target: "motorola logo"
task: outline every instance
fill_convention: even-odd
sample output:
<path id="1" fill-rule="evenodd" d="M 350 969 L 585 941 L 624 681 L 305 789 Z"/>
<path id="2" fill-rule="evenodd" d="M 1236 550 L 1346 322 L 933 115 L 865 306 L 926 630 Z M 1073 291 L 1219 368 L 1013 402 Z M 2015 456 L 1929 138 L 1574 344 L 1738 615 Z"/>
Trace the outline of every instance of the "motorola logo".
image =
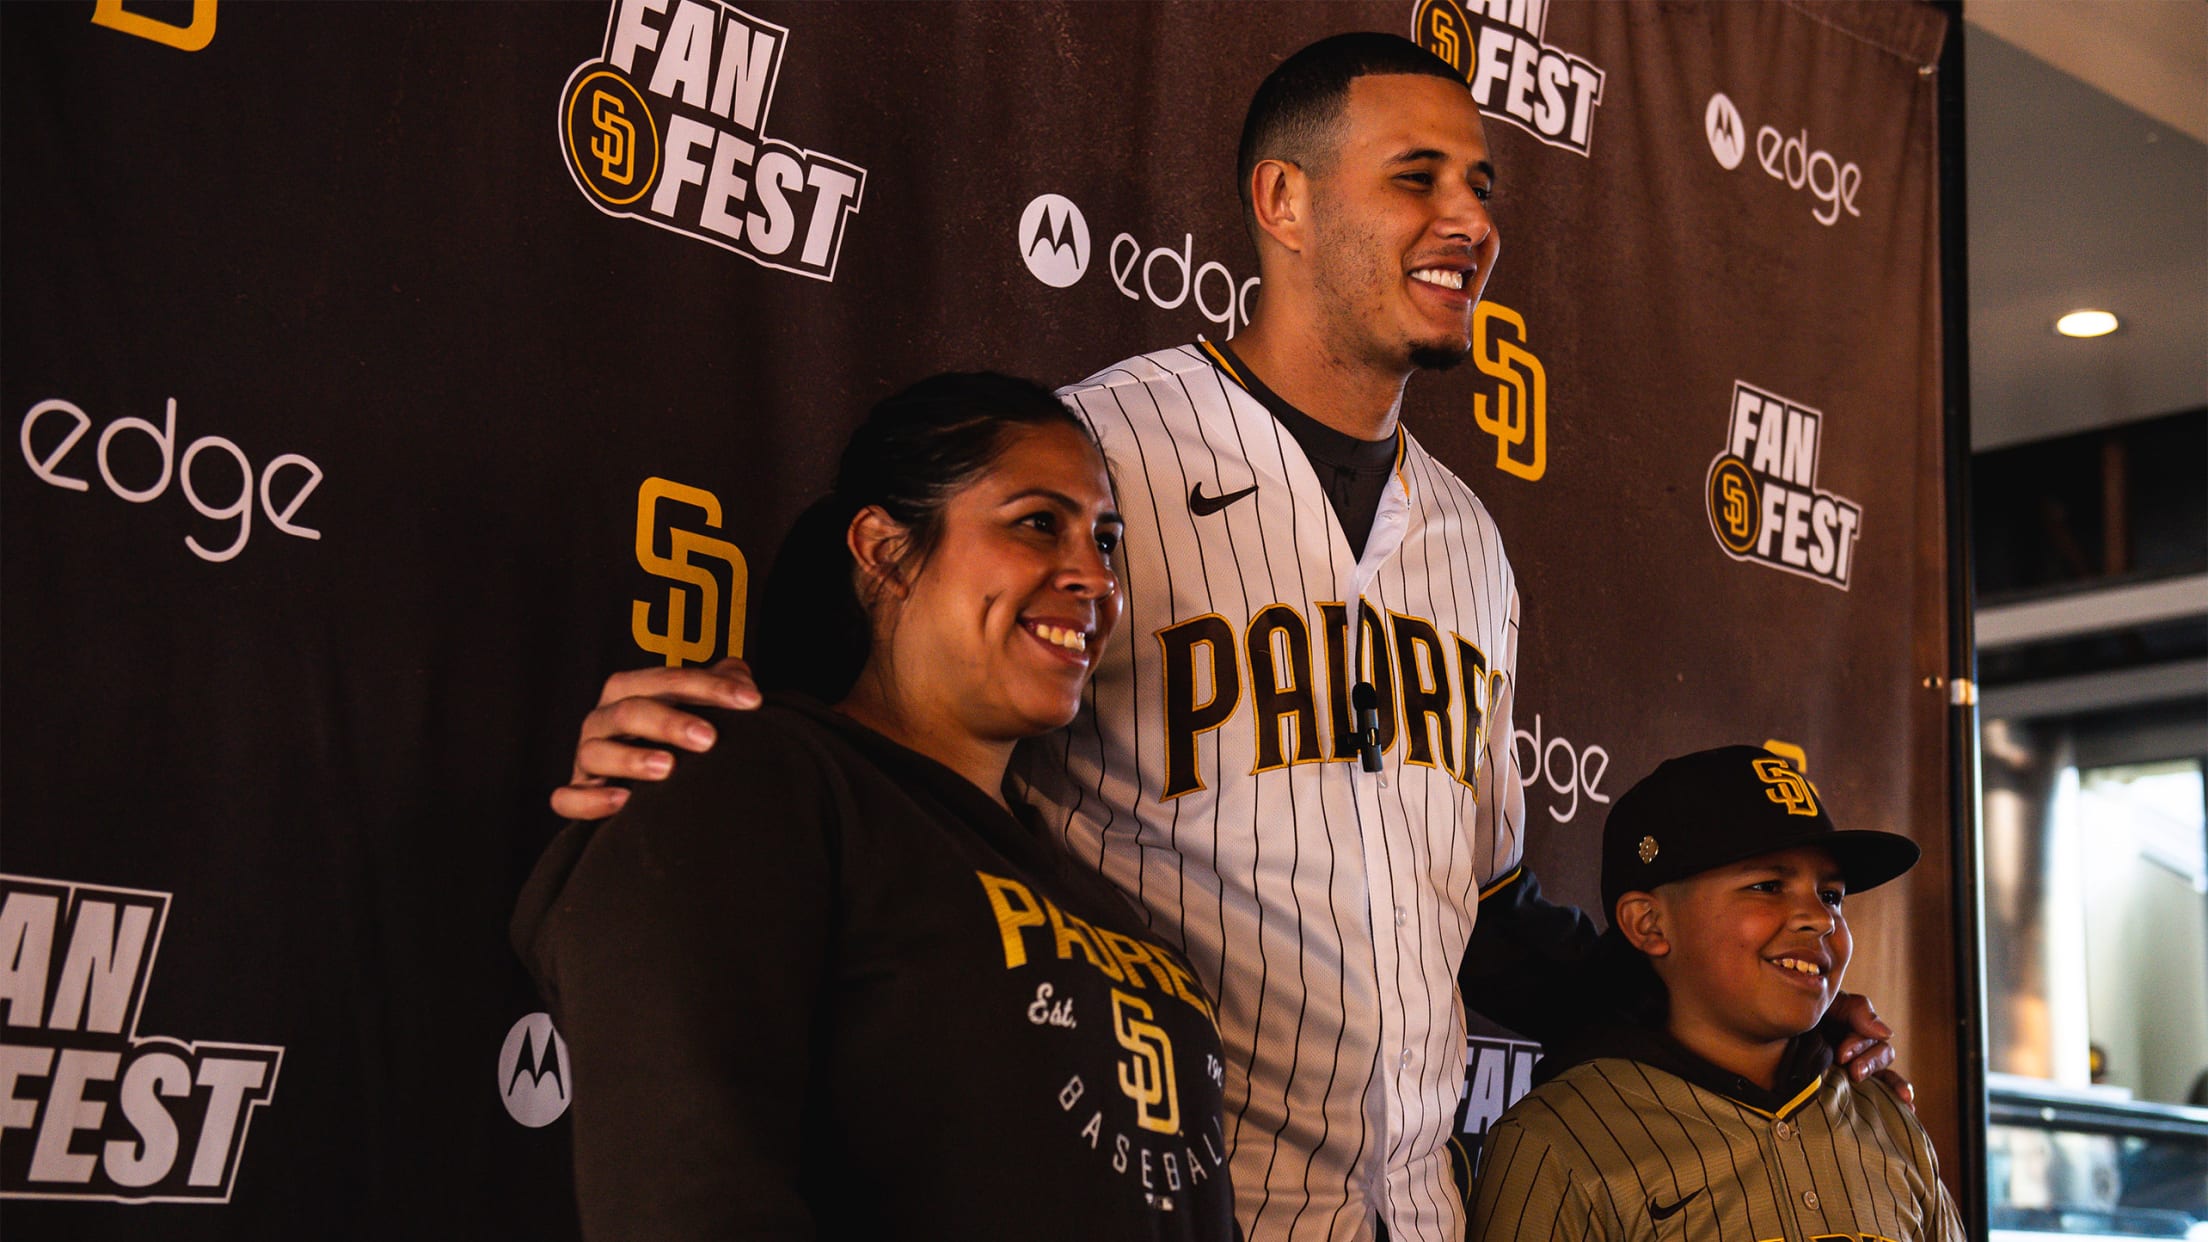
<path id="1" fill-rule="evenodd" d="M 1706 136 L 1714 156 L 1723 169 L 1736 170 L 1746 155 L 1746 134 L 1742 117 L 1733 102 L 1723 92 L 1712 95 L 1706 108 L 1705 119 Z"/>
<path id="2" fill-rule="evenodd" d="M 504 1041 L 498 1061 L 498 1087 L 506 1109 L 518 1124 L 532 1128 L 544 1127 L 562 1116 L 571 1102 L 571 1081 L 567 1048 L 548 1013 L 538 1012 L 525 1016 L 512 1027 Z"/>
<path id="3" fill-rule="evenodd" d="M 1017 235 L 1023 258 L 1030 272 L 1041 282 L 1055 288 L 1067 288 L 1081 279 L 1090 263 L 1091 247 L 1089 229 L 1081 210 L 1070 200 L 1055 193 L 1041 195 L 1028 204 L 1020 219 Z"/>

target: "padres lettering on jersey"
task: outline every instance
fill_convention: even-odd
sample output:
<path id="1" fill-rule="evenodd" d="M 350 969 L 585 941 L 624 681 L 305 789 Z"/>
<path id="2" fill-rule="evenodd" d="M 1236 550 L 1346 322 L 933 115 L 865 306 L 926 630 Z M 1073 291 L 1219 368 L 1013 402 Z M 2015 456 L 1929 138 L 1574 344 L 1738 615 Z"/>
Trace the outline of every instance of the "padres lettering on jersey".
<path id="1" fill-rule="evenodd" d="M 1776 1112 L 1766 1112 L 1656 1067 L 1621 1058 L 1602 1058 L 1573 1066 L 1520 1101 L 1490 1130 L 1469 1238 L 1647 1240 L 1662 1238 L 1716 1238 L 1760 1242 L 1964 1242 L 1961 1220 L 1938 1175 L 1929 1141 L 1914 1115 L 1877 1080 L 1856 1086 L 1834 1068 Z"/>
<path id="2" fill-rule="evenodd" d="M 1064 733 L 1022 752 L 1033 799 L 1054 810 L 1070 847 L 1146 908 L 1157 934 L 1181 947 L 1218 1004 L 1238 1215 L 1252 1240 L 1357 1237 L 1378 1212 L 1396 1239 L 1456 1239 L 1463 1223 L 1445 1148 L 1463 1082 L 1465 1035 L 1455 981 L 1483 888 L 1518 864 L 1523 801 L 1509 746 L 1519 603 L 1494 523 L 1468 488 L 1406 435 L 1366 547 L 1352 550 L 1303 450 L 1266 408 L 1194 346 L 1133 358 L 1062 392 L 1090 421 L 1111 460 L 1128 529 L 1120 564 L 1128 637 L 1106 650 L 1083 715 Z M 1348 688 L 1361 679 L 1379 691 L 1383 771 L 1366 774 L 1356 761 Z"/>

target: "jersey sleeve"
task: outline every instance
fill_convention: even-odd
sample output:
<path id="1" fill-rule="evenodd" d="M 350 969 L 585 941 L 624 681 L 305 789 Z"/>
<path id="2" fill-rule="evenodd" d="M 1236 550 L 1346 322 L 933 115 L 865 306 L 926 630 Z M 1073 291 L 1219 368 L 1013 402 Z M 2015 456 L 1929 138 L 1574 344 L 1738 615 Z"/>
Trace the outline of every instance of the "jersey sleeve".
<path id="1" fill-rule="evenodd" d="M 585 1237 L 776 1238 L 813 1236 L 800 1159 L 812 1048 L 809 1036 L 831 933 L 826 913 L 834 908 L 829 831 L 834 799 L 822 766 L 795 744 L 754 741 L 760 732 L 723 717 L 721 745 L 710 755 L 689 760 L 663 786 L 639 788 L 622 813 L 598 826 L 572 825 L 548 854 L 530 885 L 543 910 L 525 951 L 570 1049 L 577 1191 Z"/>
<path id="2" fill-rule="evenodd" d="M 1552 1141 L 1515 1109 L 1488 1130 L 1466 1235 L 1467 1242 L 1557 1242 L 1624 1238 L 1614 1212 L 1597 1203 L 1592 1192 L 1601 1183 L 1591 1170 L 1576 1167 L 1573 1148 Z"/>
<path id="3" fill-rule="evenodd" d="M 1547 902 L 1532 870 L 1522 867 L 1498 887 L 1482 894 L 1478 914 L 1457 976 L 1467 1009 L 1548 1045 L 1578 1034 L 1611 1009 L 1617 998 L 1606 984 L 1597 947 L 1600 932 L 1591 918 L 1577 908 Z"/>
<path id="4" fill-rule="evenodd" d="M 1518 678 L 1517 669 L 1520 626 L 1520 599 L 1514 583 L 1509 592 L 1503 656 L 1496 670 L 1502 674 L 1486 714 L 1485 759 L 1477 785 L 1476 838 L 1484 845 L 1483 888 L 1504 880 L 1521 865 L 1524 840 L 1524 789 L 1516 761 L 1513 710 Z"/>

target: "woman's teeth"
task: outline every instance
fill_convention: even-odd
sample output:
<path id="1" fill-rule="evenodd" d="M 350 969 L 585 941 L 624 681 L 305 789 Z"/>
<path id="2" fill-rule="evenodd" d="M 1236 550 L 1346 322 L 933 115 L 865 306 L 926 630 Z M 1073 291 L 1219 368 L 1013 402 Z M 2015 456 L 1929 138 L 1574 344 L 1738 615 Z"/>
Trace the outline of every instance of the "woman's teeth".
<path id="1" fill-rule="evenodd" d="M 1087 638 L 1083 631 L 1042 624 L 1030 626 L 1030 630 L 1040 638 L 1049 643 L 1074 652 L 1085 652 L 1087 647 Z"/>

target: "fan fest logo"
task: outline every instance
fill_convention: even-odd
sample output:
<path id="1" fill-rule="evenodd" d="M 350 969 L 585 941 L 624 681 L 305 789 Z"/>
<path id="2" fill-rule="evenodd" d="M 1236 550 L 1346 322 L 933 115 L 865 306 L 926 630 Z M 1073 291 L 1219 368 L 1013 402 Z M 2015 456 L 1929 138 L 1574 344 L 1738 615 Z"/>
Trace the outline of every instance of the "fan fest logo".
<path id="1" fill-rule="evenodd" d="M 1815 487 L 1822 420 L 1821 412 L 1736 380 L 1725 449 L 1713 459 L 1706 478 L 1707 509 L 1713 533 L 1724 551 L 1735 560 L 1754 561 L 1846 590 L 1849 586 L 1862 511 L 1855 502 Z"/>
<path id="2" fill-rule="evenodd" d="M 1587 60 L 1544 42 L 1550 0 L 1421 0 L 1414 12 L 1412 38 L 1462 74 L 1480 111 L 1523 129 L 1544 143 L 1585 156 L 1589 153 L 1595 109 L 1601 104 L 1604 72 Z"/>
<path id="3" fill-rule="evenodd" d="M 569 170 L 586 197 L 607 215 L 638 220 L 745 256 L 764 267 L 832 281 L 848 218 L 861 208 L 866 169 L 765 136 L 764 129 L 790 31 L 713 0 L 642 0 L 618 0 L 612 7 L 602 57 L 577 66 L 561 93 L 559 142 Z"/>
<path id="4" fill-rule="evenodd" d="M 1468 1172 L 1477 1172 L 1477 1158 L 1484 1145 L 1485 1135 L 1503 1113 L 1531 1090 L 1533 1070 L 1544 1053 L 1540 1043 L 1496 1037 L 1468 1036 L 1466 1054 L 1466 1081 L 1457 1119 L 1457 1133 L 1470 1141 L 1463 1145 L 1473 1166 Z"/>
<path id="5" fill-rule="evenodd" d="M 101 1200 L 128 1203 L 224 1203 L 230 1199 L 253 1114 L 272 1097 L 284 1049 L 278 1046 L 181 1041 L 169 1036 L 138 1036 L 138 1017 L 165 924 L 171 894 L 0 875 L 0 1091 L 0 1198 Z"/>

